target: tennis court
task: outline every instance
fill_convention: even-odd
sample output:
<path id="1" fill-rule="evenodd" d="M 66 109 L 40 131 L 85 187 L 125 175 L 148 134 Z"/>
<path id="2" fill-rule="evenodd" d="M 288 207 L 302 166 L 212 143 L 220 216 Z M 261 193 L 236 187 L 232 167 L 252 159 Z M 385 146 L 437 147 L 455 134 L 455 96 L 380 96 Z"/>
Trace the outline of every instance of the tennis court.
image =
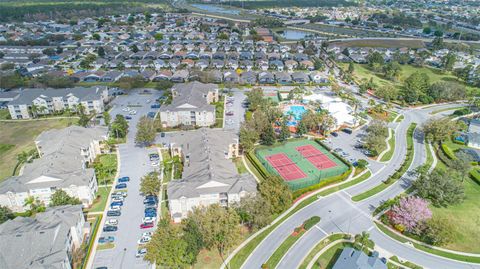
<path id="1" fill-rule="evenodd" d="M 312 140 L 302 139 L 297 139 L 280 145 L 268 147 L 260 147 L 255 152 L 258 159 L 270 174 L 279 174 L 293 190 L 304 188 L 317 183 L 326 178 L 339 175 L 347 171 L 348 166 L 317 142 Z"/>
<path id="2" fill-rule="evenodd" d="M 313 165 L 318 169 L 321 170 L 331 168 L 336 166 L 337 164 L 331 160 L 330 161 L 329 157 L 324 154 L 316 148 L 311 145 L 304 145 L 306 146 L 301 146 L 296 148 L 296 150 L 302 154 L 302 156 L 306 158 Z"/>
<path id="3" fill-rule="evenodd" d="M 306 176 L 304 172 L 294 163 L 293 163 L 291 159 L 287 157 L 284 153 L 280 153 L 272 155 L 265 157 L 268 161 L 277 171 L 282 178 L 288 181 L 303 178 L 307 177 Z"/>

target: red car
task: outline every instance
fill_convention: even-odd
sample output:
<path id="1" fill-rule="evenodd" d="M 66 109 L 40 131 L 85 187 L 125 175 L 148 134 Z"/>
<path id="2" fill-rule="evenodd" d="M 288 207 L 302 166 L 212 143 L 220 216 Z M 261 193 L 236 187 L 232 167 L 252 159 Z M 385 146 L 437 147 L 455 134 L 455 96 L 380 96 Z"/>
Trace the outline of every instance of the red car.
<path id="1" fill-rule="evenodd" d="M 140 225 L 140 228 L 143 229 L 153 228 L 154 227 L 154 223 L 144 223 Z"/>

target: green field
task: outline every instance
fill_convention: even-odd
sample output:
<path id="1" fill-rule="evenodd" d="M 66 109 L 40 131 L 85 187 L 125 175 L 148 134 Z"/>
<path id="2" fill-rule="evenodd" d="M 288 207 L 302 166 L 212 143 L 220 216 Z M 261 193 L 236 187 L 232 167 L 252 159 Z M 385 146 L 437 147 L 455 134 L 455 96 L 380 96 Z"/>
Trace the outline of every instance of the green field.
<path id="1" fill-rule="evenodd" d="M 302 140 L 295 140 L 284 143 L 277 146 L 267 147 L 259 147 L 256 151 L 256 156 L 267 170 L 269 172 L 273 174 L 277 174 L 277 171 L 270 164 L 265 157 L 275 154 L 283 153 L 303 171 L 307 176 L 301 179 L 286 181 L 286 182 L 291 188 L 295 190 L 307 187 L 317 183 L 326 178 L 339 175 L 348 170 L 347 165 L 337 158 L 325 148 L 316 142 L 311 140 L 300 139 Z M 326 155 L 327 155 L 329 159 L 333 161 L 337 164 L 335 167 L 319 170 L 305 158 L 296 150 L 298 146 L 312 145 Z"/>
<path id="2" fill-rule="evenodd" d="M 353 76 L 358 83 L 365 80 L 369 80 L 372 78 L 377 87 L 392 86 L 397 88 L 401 88 L 404 80 L 414 73 L 422 73 L 426 74 L 429 78 L 431 83 L 439 81 L 454 81 L 464 85 L 464 83 L 460 81 L 453 75 L 448 73 L 442 73 L 442 70 L 426 67 L 418 67 L 410 65 L 401 65 L 401 73 L 397 82 L 395 82 L 385 79 L 381 73 L 376 73 L 369 69 L 368 65 L 364 64 L 354 64 L 354 69 Z M 465 87 L 470 91 L 477 91 L 480 89 L 470 86 Z M 340 64 L 346 71 L 348 64 Z"/>
<path id="3" fill-rule="evenodd" d="M 0 122 L 0 144 L 2 145 L 0 151 L 0 181 L 12 175 L 15 166 L 17 162 L 17 155 L 23 151 L 27 151 L 35 148 L 34 139 L 43 131 L 51 129 L 60 129 L 76 123 L 78 119 L 52 119 L 50 120 L 24 121 L 12 122 Z M 4 145 L 15 145 L 13 147 Z"/>

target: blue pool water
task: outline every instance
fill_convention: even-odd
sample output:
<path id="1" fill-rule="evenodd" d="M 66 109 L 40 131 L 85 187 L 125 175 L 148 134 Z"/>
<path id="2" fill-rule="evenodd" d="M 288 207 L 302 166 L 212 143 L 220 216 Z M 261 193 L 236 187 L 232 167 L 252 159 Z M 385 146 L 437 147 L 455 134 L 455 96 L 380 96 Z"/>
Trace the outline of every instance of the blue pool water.
<path id="1" fill-rule="evenodd" d="M 304 106 L 290 106 L 289 108 L 284 111 L 284 115 L 290 115 L 292 116 L 288 122 L 287 123 L 288 126 L 296 126 L 298 121 L 302 119 L 302 115 L 307 111 Z"/>

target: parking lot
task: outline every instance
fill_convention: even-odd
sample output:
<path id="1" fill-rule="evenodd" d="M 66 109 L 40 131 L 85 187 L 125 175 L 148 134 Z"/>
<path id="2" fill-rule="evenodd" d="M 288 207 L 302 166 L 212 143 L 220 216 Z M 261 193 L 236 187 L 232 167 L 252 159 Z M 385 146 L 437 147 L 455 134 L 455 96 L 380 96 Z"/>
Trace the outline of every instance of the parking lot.
<path id="1" fill-rule="evenodd" d="M 365 131 L 366 127 L 365 126 L 361 128 L 353 131 L 351 135 L 342 131 L 337 132 L 338 136 L 334 136 L 332 135 L 327 139 L 326 143 L 340 155 L 352 163 L 360 159 L 364 159 L 368 161 L 370 170 L 374 173 L 382 168 L 383 164 L 373 160 L 369 159 L 365 153 L 364 149 L 359 148 L 358 146 L 362 141 L 366 135 Z"/>
<path id="2" fill-rule="evenodd" d="M 138 244 L 142 237 L 143 233 L 153 231 L 156 224 L 152 219 L 143 219 L 146 217 L 144 199 L 140 192 L 140 178 L 158 168 L 158 164 L 151 160 L 150 154 L 158 153 L 156 149 L 139 147 L 134 144 L 134 139 L 136 131 L 136 125 L 140 117 L 156 109 L 150 109 L 150 104 L 161 95 L 158 91 L 152 89 L 151 94 L 145 94 L 142 90 L 118 97 L 112 102 L 113 107 L 110 112 L 113 119 L 118 114 L 131 117 L 129 121 L 129 132 L 127 136 L 127 143 L 118 145 L 120 158 L 119 162 L 120 166 L 119 177 L 129 177 L 129 180 L 125 182 L 114 182 L 113 189 L 118 184 L 124 183 L 127 186 L 118 186 L 123 188 L 118 191 L 126 192 L 126 196 L 123 200 L 118 194 L 115 199 L 109 199 L 106 210 L 114 209 L 110 211 L 120 211 L 121 216 L 108 216 L 105 212 L 102 222 L 111 225 L 104 225 L 99 228 L 99 235 L 106 243 L 113 240 L 115 247 L 110 249 L 102 250 L 97 250 L 93 262 L 93 268 L 104 266 L 108 268 L 148 268 L 149 264 L 136 254 L 143 246 Z M 118 227 L 116 231 L 112 228 L 105 229 L 113 231 L 103 231 L 103 227 L 112 226 Z M 139 226 L 145 223 L 153 223 L 143 230 Z M 148 241 L 148 236 L 143 236 L 143 242 Z M 124 111 L 127 106 L 130 111 Z M 130 113 L 133 109 L 137 113 Z M 109 208 L 113 201 L 113 208 Z M 149 216 L 154 216 L 151 212 Z"/>
<path id="3" fill-rule="evenodd" d="M 244 92 L 238 89 L 232 89 L 232 97 L 227 97 L 225 109 L 225 122 L 224 129 L 233 130 L 239 131 L 241 124 L 244 120 L 245 109 L 242 104 L 246 99 Z"/>

